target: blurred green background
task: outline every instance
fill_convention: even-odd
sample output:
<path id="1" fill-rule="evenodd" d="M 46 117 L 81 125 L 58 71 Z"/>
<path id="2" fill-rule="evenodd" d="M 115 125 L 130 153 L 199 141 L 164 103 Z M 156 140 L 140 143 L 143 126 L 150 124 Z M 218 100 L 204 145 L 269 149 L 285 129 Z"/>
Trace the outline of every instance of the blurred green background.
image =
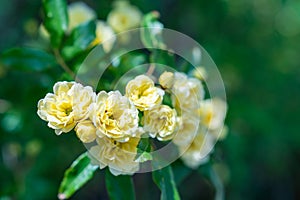
<path id="1" fill-rule="evenodd" d="M 154 10 L 161 12 L 161 20 L 166 28 L 174 29 L 190 36 L 199 42 L 209 53 L 219 68 L 226 86 L 229 110 L 226 122 L 229 128 L 228 138 L 218 143 L 215 151 L 218 171 L 224 183 L 227 199 L 300 199 L 300 133 L 298 127 L 300 123 L 300 2 L 296 0 L 192 0 L 188 1 L 178 0 L 153 1 L 148 0 L 130 1 L 145 13 Z M 50 91 L 55 81 L 55 74 L 63 72 L 59 69 L 48 74 L 8 70 L 0 65 L 0 195 L 0 199 L 56 199 L 57 191 L 65 170 L 78 155 L 86 150 L 77 138 L 70 134 L 57 137 L 36 114 L 37 101 Z M 0 0 L 0 53 L 12 47 L 24 46 L 30 41 L 37 41 L 36 27 L 41 21 L 41 0 Z M 192 173 L 178 189 L 184 199 L 213 199 L 214 190 L 209 181 L 197 173 Z M 95 178 L 74 195 L 73 199 L 107 199 L 104 182 L 103 173 L 98 172 Z M 136 174 L 134 178 L 138 199 L 158 199 L 159 192 L 150 179 L 151 174 Z M 86 0 L 87 4 L 96 10 L 100 19 L 105 19 L 112 6 L 112 1 L 104 0 L 100 1 Z"/>

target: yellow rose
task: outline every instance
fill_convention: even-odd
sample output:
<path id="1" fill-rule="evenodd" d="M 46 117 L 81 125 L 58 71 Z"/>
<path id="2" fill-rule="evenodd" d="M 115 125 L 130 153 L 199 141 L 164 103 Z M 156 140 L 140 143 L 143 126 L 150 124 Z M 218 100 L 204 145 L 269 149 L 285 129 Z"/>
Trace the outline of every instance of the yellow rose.
<path id="1" fill-rule="evenodd" d="M 111 50 L 116 39 L 115 33 L 114 32 L 111 27 L 104 22 L 99 20 L 98 20 L 96 24 L 96 37 L 94 41 L 92 42 L 92 46 L 98 45 L 101 44 L 103 45 L 103 48 L 105 52 L 109 52 Z"/>
<path id="2" fill-rule="evenodd" d="M 135 137 L 131 137 L 127 142 L 119 142 L 107 137 L 97 138 L 97 144 L 98 145 L 91 147 L 90 151 L 92 162 L 98 165 L 102 169 L 108 166 L 111 173 L 116 176 L 122 174 L 127 175 L 131 175 L 139 170 L 139 163 L 134 161 L 137 154 L 137 146 L 139 142 L 139 138 Z"/>
<path id="3" fill-rule="evenodd" d="M 206 80 L 207 78 L 207 73 L 204 67 L 200 66 L 198 67 L 197 67 L 192 71 L 192 75 L 202 81 Z"/>
<path id="4" fill-rule="evenodd" d="M 173 105 L 177 110 L 182 111 L 184 110 L 189 111 L 193 111 L 193 112 L 200 107 L 200 102 L 204 97 L 204 90 L 202 84 L 198 79 L 192 78 L 188 78 L 185 74 L 177 72 L 175 72 L 174 75 L 174 85 L 173 85 L 171 98 L 172 98 Z"/>
<path id="5" fill-rule="evenodd" d="M 224 120 L 226 115 L 227 109 L 227 105 L 223 100 L 216 98 L 212 99 L 208 99 L 201 102 L 199 110 L 198 109 L 201 122 L 201 124 L 211 130 L 214 130 L 222 128 L 224 124 Z"/>
<path id="6" fill-rule="evenodd" d="M 162 89 L 155 87 L 154 83 L 148 76 L 144 75 L 139 75 L 133 80 L 129 81 L 126 87 L 126 95 L 134 104 L 138 109 L 142 111 L 147 110 L 157 105 L 161 104 L 163 98 L 164 92 Z"/>
<path id="7" fill-rule="evenodd" d="M 93 142 L 96 138 L 97 137 L 96 132 L 96 128 L 90 120 L 84 120 L 86 121 L 79 122 L 75 128 L 75 131 L 78 138 L 84 143 L 88 143 Z"/>
<path id="8" fill-rule="evenodd" d="M 138 115 L 138 111 L 134 105 L 129 100 L 127 97 L 121 95 L 119 91 L 112 91 L 108 93 L 101 91 L 97 96 L 96 103 L 93 104 L 91 114 L 91 118 L 93 122 L 97 129 L 97 135 L 100 137 L 106 136 L 110 138 L 120 142 L 124 142 L 128 141 L 130 137 L 136 136 L 138 127 L 138 123 L 139 119 Z"/>
<path id="9" fill-rule="evenodd" d="M 113 29 L 117 33 L 129 30 L 135 28 L 137 28 L 140 24 L 142 18 L 142 14 L 138 8 L 129 4 L 127 1 L 117 1 L 115 7 L 109 14 L 107 20 L 108 23 Z"/>
<path id="10" fill-rule="evenodd" d="M 81 84 L 73 82 L 67 82 L 58 82 L 54 85 L 53 90 L 54 93 L 48 93 L 45 97 L 38 102 L 38 109 L 37 113 L 40 118 L 48 122 L 48 127 L 55 129 L 55 133 L 59 136 L 62 132 L 66 133 L 73 129 L 78 121 L 83 120 L 88 117 L 88 109 L 90 105 L 93 101 L 95 95 L 90 87 L 83 87 Z"/>
<path id="11" fill-rule="evenodd" d="M 144 116 L 142 120 L 142 124 L 144 125 L 144 130 L 148 132 L 149 132 L 150 136 L 153 138 L 157 137 L 158 140 L 163 141 L 169 140 L 172 139 L 175 133 L 177 125 L 178 125 L 177 120 L 177 115 L 175 110 L 170 108 L 169 106 L 164 105 L 160 105 L 144 112 Z"/>
<path id="12" fill-rule="evenodd" d="M 162 87 L 168 89 L 172 88 L 172 87 L 174 83 L 174 74 L 171 72 L 165 72 L 161 74 L 159 78 L 159 82 Z"/>
<path id="13" fill-rule="evenodd" d="M 190 146 L 189 146 L 187 150 L 186 147 L 183 147 L 179 146 L 179 151 L 184 154 L 181 157 L 182 161 L 189 167 L 195 169 L 199 167 L 199 165 L 203 164 L 209 160 L 209 155 L 213 149 L 215 142 L 213 137 L 209 134 L 203 134 L 206 132 L 202 129 L 201 128 L 199 132 L 198 132 Z"/>
<path id="14" fill-rule="evenodd" d="M 193 115 L 185 114 L 179 118 L 178 128 L 179 127 L 177 132 L 172 141 L 175 144 L 181 146 L 185 146 L 187 147 L 193 140 L 197 132 L 199 125 L 199 119 Z"/>
<path id="15" fill-rule="evenodd" d="M 214 138 L 218 140 L 222 140 L 225 139 L 228 133 L 228 128 L 225 124 L 222 128 L 222 125 L 220 128 L 212 130 L 208 130 L 208 131 Z"/>
<path id="16" fill-rule="evenodd" d="M 69 95 L 73 97 L 73 105 L 74 117 L 75 121 L 78 121 L 83 120 L 89 117 L 89 108 L 91 104 L 95 101 L 96 95 L 93 91 L 93 89 L 89 86 L 85 86 L 85 87 L 78 83 L 77 83 L 73 85 L 69 92 Z"/>
<path id="17" fill-rule="evenodd" d="M 84 3 L 82 2 L 75 2 L 68 5 L 68 9 L 69 25 L 68 30 L 71 31 L 76 27 L 81 24 L 91 20 L 96 19 L 97 16 L 94 10 L 92 9 Z"/>

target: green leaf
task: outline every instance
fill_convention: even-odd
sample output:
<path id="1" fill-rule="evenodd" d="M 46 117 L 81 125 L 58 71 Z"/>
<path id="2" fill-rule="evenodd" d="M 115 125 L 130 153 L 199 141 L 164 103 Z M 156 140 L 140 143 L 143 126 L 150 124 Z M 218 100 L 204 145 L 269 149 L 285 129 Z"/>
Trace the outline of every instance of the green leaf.
<path id="1" fill-rule="evenodd" d="M 56 62 L 55 57 L 41 50 L 30 48 L 13 48 L 3 53 L 0 58 L 1 63 L 6 67 L 10 69 L 13 69 L 27 71 L 42 71 L 50 68 L 51 67 L 56 65 Z"/>
<path id="2" fill-rule="evenodd" d="M 65 172 L 64 177 L 61 183 L 59 190 L 58 198 L 61 199 L 66 199 L 70 197 L 79 189 L 89 180 L 93 177 L 94 173 L 98 168 L 98 166 L 90 164 L 90 159 L 87 154 L 88 153 L 84 153 L 79 156 Z"/>
<path id="3" fill-rule="evenodd" d="M 142 137 L 139 142 L 139 143 L 137 147 L 137 153 L 135 162 L 139 162 L 140 163 L 148 161 L 153 159 L 151 152 L 150 154 L 151 149 L 151 145 L 148 137 Z"/>
<path id="4" fill-rule="evenodd" d="M 68 39 L 67 39 L 65 44 L 62 50 L 62 54 L 65 59 L 70 59 L 77 55 L 78 54 L 84 51 L 89 47 L 91 43 L 95 38 L 95 33 L 96 25 L 94 20 L 91 20 L 91 21 L 81 24 L 74 29 Z"/>
<path id="5" fill-rule="evenodd" d="M 164 65 L 171 67 L 176 68 L 175 55 L 171 52 L 164 50 L 156 49 L 155 51 L 154 49 L 150 55 L 150 62 L 152 63 L 156 63 Z"/>
<path id="6" fill-rule="evenodd" d="M 145 15 L 143 19 L 141 25 L 145 28 L 141 29 L 141 40 L 145 47 L 150 49 L 153 48 L 162 49 L 166 49 L 166 46 L 163 41 L 162 34 L 163 28 L 163 24 L 158 21 L 157 19 L 159 18 L 159 14 L 156 10 Z"/>
<path id="7" fill-rule="evenodd" d="M 176 185 L 179 186 L 188 176 L 192 174 L 193 170 L 187 167 L 183 164 L 181 160 L 177 160 L 176 162 L 172 163 L 172 165 L 173 173 L 177 175 L 174 178 Z"/>
<path id="8" fill-rule="evenodd" d="M 110 200 L 134 200 L 135 198 L 134 186 L 133 185 L 132 177 L 127 175 L 123 175 L 115 176 L 112 174 L 111 173 L 108 168 L 106 169 L 105 178 L 106 186 Z"/>
<path id="9" fill-rule="evenodd" d="M 67 1 L 63 0 L 43 0 L 44 21 L 44 25 L 46 29 L 50 34 L 51 43 L 54 47 L 58 47 L 61 43 L 63 37 L 68 28 L 68 20 L 67 5 Z"/>
<path id="10" fill-rule="evenodd" d="M 179 193 L 178 193 L 174 179 L 173 172 L 171 166 L 167 166 L 167 167 L 152 172 L 152 176 L 153 180 L 157 186 L 158 186 L 161 191 L 161 200 L 179 200 L 180 198 Z"/>

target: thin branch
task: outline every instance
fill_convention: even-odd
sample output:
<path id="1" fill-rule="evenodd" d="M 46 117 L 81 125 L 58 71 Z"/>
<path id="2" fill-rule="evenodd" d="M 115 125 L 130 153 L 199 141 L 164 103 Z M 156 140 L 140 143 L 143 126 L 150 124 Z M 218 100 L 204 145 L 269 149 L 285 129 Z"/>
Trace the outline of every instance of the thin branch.
<path id="1" fill-rule="evenodd" d="M 214 186 L 215 186 L 216 192 L 215 196 L 215 200 L 224 200 L 224 187 L 222 182 L 220 178 L 216 172 L 213 168 L 212 165 L 209 173 L 210 177 L 210 178 Z"/>
<path id="2" fill-rule="evenodd" d="M 155 69 L 155 65 L 154 64 L 150 64 L 150 66 L 147 72 L 145 73 L 149 76 L 151 76 L 153 73 Z"/>
<path id="3" fill-rule="evenodd" d="M 55 48 L 53 51 L 54 51 L 54 54 L 56 59 L 58 63 L 63 69 L 66 73 L 68 73 L 75 81 L 76 75 L 68 66 L 65 62 L 60 53 L 58 49 Z"/>

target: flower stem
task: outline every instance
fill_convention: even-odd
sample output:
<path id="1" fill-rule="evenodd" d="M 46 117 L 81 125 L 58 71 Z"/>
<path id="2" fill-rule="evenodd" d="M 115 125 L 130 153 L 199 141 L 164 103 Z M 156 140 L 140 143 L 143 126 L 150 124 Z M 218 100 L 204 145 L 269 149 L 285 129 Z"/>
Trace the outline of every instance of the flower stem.
<path id="1" fill-rule="evenodd" d="M 54 49 L 53 49 L 56 60 L 58 63 L 63 69 L 66 73 L 68 73 L 75 81 L 76 75 L 69 67 L 65 62 L 60 53 L 58 49 L 56 48 Z"/>
<path id="2" fill-rule="evenodd" d="M 150 64 L 148 71 L 145 73 L 149 76 L 151 76 L 153 73 L 155 69 L 155 65 L 154 64 Z"/>

